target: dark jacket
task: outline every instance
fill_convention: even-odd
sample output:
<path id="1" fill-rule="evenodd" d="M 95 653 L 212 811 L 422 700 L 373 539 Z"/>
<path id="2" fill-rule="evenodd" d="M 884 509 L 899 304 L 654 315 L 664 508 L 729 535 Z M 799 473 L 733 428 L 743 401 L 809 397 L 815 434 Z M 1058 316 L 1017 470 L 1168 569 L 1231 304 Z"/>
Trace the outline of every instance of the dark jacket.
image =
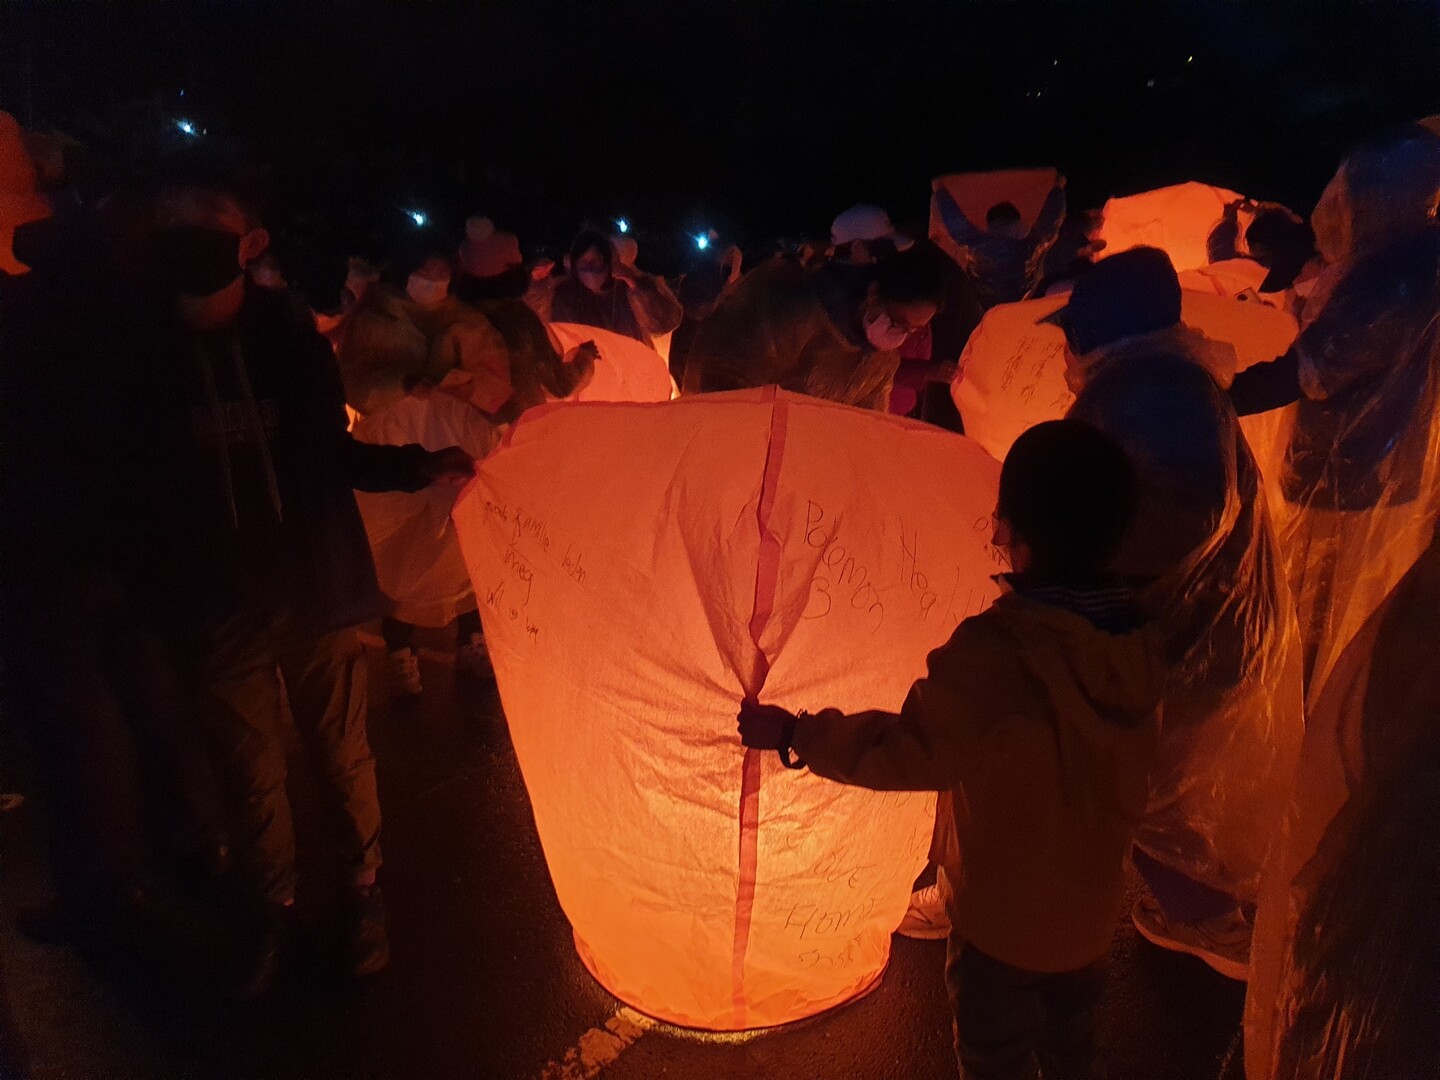
<path id="1" fill-rule="evenodd" d="M 233 333 L 204 342 L 216 367 L 237 357 L 243 362 L 268 435 L 276 487 L 275 498 L 260 489 L 265 471 L 255 452 L 253 431 L 215 431 L 202 428 L 209 407 L 192 337 L 173 331 L 160 334 L 148 409 L 157 454 L 155 468 L 171 484 L 166 505 L 156 507 L 184 539 L 172 549 L 176 606 L 203 617 L 260 607 L 316 633 L 356 625 L 380 614 L 383 604 L 353 489 L 415 491 L 426 486 L 423 447 L 366 445 L 348 435 L 343 390 L 331 351 L 312 325 L 298 320 L 282 297 L 251 288 Z M 225 490 L 226 455 L 219 440 L 228 439 L 236 505 L 233 510 Z M 202 611 L 184 601 L 189 597 L 203 597 Z M 227 400 L 221 410 L 232 414 L 236 406 Z"/>
<path id="2" fill-rule="evenodd" d="M 1143 812 L 1159 726 L 1157 711 L 1165 671 L 1149 631 L 1107 634 L 1084 616 L 1054 605 L 1009 592 L 983 613 L 963 621 L 948 641 L 928 655 L 926 676 L 913 685 L 899 714 L 874 711 L 845 716 L 833 709 L 798 719 L 792 747 L 815 774 L 876 790 L 950 790 L 955 812 L 955 830 L 942 838 L 941 860 L 955 889 L 949 909 L 955 933 L 995 959 L 1029 971 L 1052 972 L 1080 969 L 1107 952 L 1124 901 L 1124 862 Z"/>
<path id="3" fill-rule="evenodd" d="M 41 268 L 7 313 L 13 317 L 0 341 L 0 358 L 6 371 L 5 410 L 18 421 L 6 440 L 7 514 L 25 515 L 23 527 L 8 528 L 11 555 L 43 555 L 50 568 L 101 564 L 183 627 L 246 612 L 289 618 L 300 630 L 322 632 L 362 623 L 382 610 L 366 537 L 351 489 L 416 491 L 425 485 L 422 447 L 363 446 L 349 437 L 342 388 L 330 348 L 283 294 L 250 287 L 232 332 L 202 337 L 187 332 L 159 305 L 106 273 L 86 275 L 80 266 L 57 266 L 53 275 Z M 266 432 L 268 466 L 256 435 L 256 421 Z"/>

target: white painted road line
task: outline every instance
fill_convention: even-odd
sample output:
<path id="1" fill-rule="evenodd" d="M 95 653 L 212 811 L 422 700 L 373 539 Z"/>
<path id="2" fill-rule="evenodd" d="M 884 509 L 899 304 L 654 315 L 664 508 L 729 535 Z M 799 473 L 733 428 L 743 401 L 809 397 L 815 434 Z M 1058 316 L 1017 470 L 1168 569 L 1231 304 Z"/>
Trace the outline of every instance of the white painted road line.
<path id="1" fill-rule="evenodd" d="M 626 1006 L 621 1006 L 603 1028 L 592 1028 L 581 1036 L 576 1045 L 568 1050 L 561 1060 L 548 1062 L 540 1071 L 538 1080 L 591 1080 L 612 1064 L 647 1031 L 656 1026 L 656 1022 Z"/>

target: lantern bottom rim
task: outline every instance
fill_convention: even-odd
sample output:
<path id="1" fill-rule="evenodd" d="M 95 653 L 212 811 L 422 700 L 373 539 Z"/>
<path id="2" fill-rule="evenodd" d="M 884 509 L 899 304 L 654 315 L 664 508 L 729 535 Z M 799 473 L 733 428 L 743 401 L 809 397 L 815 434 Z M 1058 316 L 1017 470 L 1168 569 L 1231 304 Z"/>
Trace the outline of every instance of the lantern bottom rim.
<path id="1" fill-rule="evenodd" d="M 572 928 L 572 935 L 578 956 L 586 970 L 600 987 L 623 1005 L 664 1027 L 681 1034 L 703 1039 L 708 1036 L 739 1035 L 774 1031 L 815 1019 L 848 1006 L 865 998 L 879 987 L 888 969 L 892 953 L 887 947 L 885 962 L 858 988 L 834 1000 L 818 1003 L 815 1007 L 783 1020 L 768 1024 L 740 1025 L 722 1021 L 707 1025 L 644 1003 L 616 990 L 600 972 L 589 948 Z"/>

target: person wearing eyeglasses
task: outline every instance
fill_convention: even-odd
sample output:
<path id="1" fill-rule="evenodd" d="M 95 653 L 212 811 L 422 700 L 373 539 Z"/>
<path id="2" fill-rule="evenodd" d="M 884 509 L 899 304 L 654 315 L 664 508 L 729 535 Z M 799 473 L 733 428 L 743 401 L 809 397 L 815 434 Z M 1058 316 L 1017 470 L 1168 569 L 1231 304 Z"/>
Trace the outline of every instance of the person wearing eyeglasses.
<path id="1" fill-rule="evenodd" d="M 829 262 L 815 269 L 780 256 L 746 276 L 698 329 L 684 370 L 683 393 L 713 392 L 776 384 L 782 388 L 872 410 L 886 410 L 903 343 L 929 324 L 939 310 L 943 291 L 943 254 L 916 247 L 871 264 L 857 265 Z"/>

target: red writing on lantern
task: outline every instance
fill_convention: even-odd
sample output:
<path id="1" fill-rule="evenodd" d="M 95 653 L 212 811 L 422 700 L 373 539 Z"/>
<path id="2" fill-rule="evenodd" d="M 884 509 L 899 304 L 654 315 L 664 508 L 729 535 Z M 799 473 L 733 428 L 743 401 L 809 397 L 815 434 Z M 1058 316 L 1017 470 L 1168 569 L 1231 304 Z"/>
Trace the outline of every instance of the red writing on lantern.
<path id="1" fill-rule="evenodd" d="M 827 910 L 814 903 L 795 904 L 786 918 L 783 929 L 795 931 L 797 937 L 803 940 L 837 936 L 870 916 L 878 906 L 879 900 L 872 898 L 852 907 L 835 910 Z"/>
<path id="2" fill-rule="evenodd" d="M 573 551 L 572 546 L 567 544 L 566 552 L 562 560 L 562 568 L 568 576 L 578 584 L 583 585 L 588 575 L 583 565 L 583 553 Z"/>
<path id="3" fill-rule="evenodd" d="M 825 968 L 847 968 L 854 962 L 856 949 L 861 943 L 863 935 L 856 935 L 847 942 L 844 948 L 833 954 L 814 949 L 798 954 L 798 960 L 805 969 Z"/>
<path id="4" fill-rule="evenodd" d="M 502 559 L 502 564 L 510 573 L 512 577 L 524 587 L 525 593 L 523 603 L 528 604 L 532 593 L 535 571 L 533 567 L 513 546 L 507 548 Z"/>
<path id="5" fill-rule="evenodd" d="M 824 618 L 839 604 L 874 617 L 873 634 L 884 620 L 884 606 L 867 569 L 839 540 L 839 521 L 832 522 L 827 533 L 825 509 L 812 500 L 807 500 L 805 544 L 821 551 L 820 568 L 812 582 L 811 595 L 804 617 L 808 619 Z"/>
<path id="6" fill-rule="evenodd" d="M 918 566 L 918 530 L 908 535 L 903 519 L 900 524 L 901 547 L 902 551 L 901 568 L 902 587 L 906 588 L 917 598 L 922 620 L 927 618 L 939 598 L 929 587 L 929 578 Z"/>

